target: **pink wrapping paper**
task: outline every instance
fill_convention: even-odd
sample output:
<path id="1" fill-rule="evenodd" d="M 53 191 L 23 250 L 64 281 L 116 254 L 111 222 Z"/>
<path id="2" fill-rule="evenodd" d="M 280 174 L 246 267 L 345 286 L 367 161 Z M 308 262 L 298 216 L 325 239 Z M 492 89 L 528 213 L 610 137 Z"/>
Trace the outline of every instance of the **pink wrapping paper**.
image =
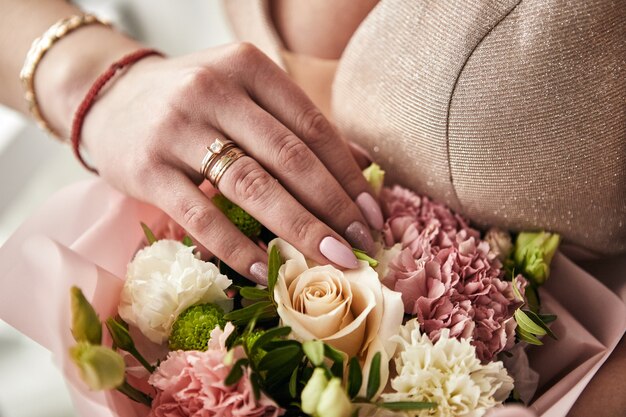
<path id="1" fill-rule="evenodd" d="M 90 392 L 83 385 L 67 355 L 68 347 L 74 344 L 70 331 L 69 287 L 78 285 L 93 303 L 102 319 L 115 314 L 126 267 L 144 237 L 138 223 L 142 221 L 153 227 L 162 223 L 166 218 L 159 210 L 122 195 L 100 180 L 92 180 L 66 188 L 54 196 L 36 213 L 29 218 L 0 250 L 0 318 L 50 350 L 66 378 L 76 409 L 80 415 L 94 417 L 125 417 L 146 416 L 147 409 L 134 403 L 117 393 Z M 559 315 L 553 328 L 560 340 L 545 339 L 546 345 L 540 348 L 530 347 L 528 351 L 531 366 L 541 373 L 539 392 L 528 411 L 509 406 L 489 414 L 493 417 L 539 415 L 543 417 L 565 416 L 579 395 L 622 337 L 626 328 L 626 306 L 620 298 L 560 253 L 553 260 L 553 273 L 542 292 L 543 310 Z M 614 272 L 626 275 L 624 270 Z"/>

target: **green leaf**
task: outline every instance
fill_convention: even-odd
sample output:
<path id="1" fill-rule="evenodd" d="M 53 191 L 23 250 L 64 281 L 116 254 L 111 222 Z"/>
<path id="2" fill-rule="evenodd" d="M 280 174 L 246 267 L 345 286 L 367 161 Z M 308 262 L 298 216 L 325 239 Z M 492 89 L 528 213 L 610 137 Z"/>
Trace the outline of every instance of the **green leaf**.
<path id="1" fill-rule="evenodd" d="M 251 382 L 256 402 L 257 401 L 259 401 L 261 393 L 260 385 L 261 383 L 260 376 L 255 372 L 251 372 L 250 377 Z"/>
<path id="2" fill-rule="evenodd" d="M 557 319 L 557 315 L 551 314 L 538 314 L 538 315 L 545 324 L 549 324 L 553 322 Z"/>
<path id="3" fill-rule="evenodd" d="M 376 352 L 372 360 L 369 372 L 367 387 L 366 392 L 366 397 L 369 401 L 375 396 L 380 386 L 380 376 L 381 356 L 381 352 Z"/>
<path id="4" fill-rule="evenodd" d="M 375 268 L 378 266 L 379 262 L 375 259 L 371 257 L 364 251 L 354 248 L 352 248 L 352 250 L 355 255 L 357 259 L 367 261 L 370 266 L 370 267 Z"/>
<path id="5" fill-rule="evenodd" d="M 348 396 L 352 399 L 357 396 L 362 384 L 362 371 L 358 359 L 355 357 L 351 357 L 349 364 L 349 372 L 348 377 L 347 388 Z"/>
<path id="6" fill-rule="evenodd" d="M 239 335 L 239 334 L 236 328 L 228 337 L 225 342 L 225 345 L 228 350 L 231 350 L 234 346 L 242 344 L 242 340 Z"/>
<path id="7" fill-rule="evenodd" d="M 236 384 L 241 379 L 243 375 L 244 369 L 248 364 L 248 358 L 242 358 L 237 361 L 233 366 L 231 370 L 224 381 L 224 384 L 228 386 Z"/>
<path id="8" fill-rule="evenodd" d="M 335 362 L 343 362 L 344 358 L 342 352 L 338 350 L 327 344 L 324 344 L 324 355 L 331 360 Z"/>
<path id="9" fill-rule="evenodd" d="M 268 352 L 259 363 L 258 368 L 260 370 L 275 371 L 284 366 L 295 358 L 302 355 L 302 351 L 300 347 L 296 346 L 286 346 L 281 348 L 278 348 Z"/>
<path id="10" fill-rule="evenodd" d="M 523 310 L 524 313 L 536 324 L 544 329 L 547 334 L 548 335 L 552 338 L 556 340 L 558 340 L 558 339 L 554 333 L 546 324 L 541 318 L 540 316 L 533 312 L 529 310 Z"/>
<path id="11" fill-rule="evenodd" d="M 289 392 L 292 398 L 296 398 L 297 394 L 298 371 L 298 367 L 297 366 L 293 371 L 290 378 L 289 385 Z"/>
<path id="12" fill-rule="evenodd" d="M 377 406 L 391 410 L 401 411 L 402 410 L 418 410 L 431 409 L 437 406 L 437 403 L 431 402 L 418 402 L 402 401 L 400 402 L 382 402 L 376 403 Z"/>
<path id="13" fill-rule="evenodd" d="M 533 312 L 538 313 L 540 308 L 540 304 L 539 295 L 536 288 L 534 284 L 530 283 L 525 289 L 525 294 L 527 302 L 527 305 Z"/>
<path id="14" fill-rule="evenodd" d="M 242 287 L 239 292 L 242 297 L 249 300 L 269 300 L 269 293 L 266 289 L 262 289 L 253 287 Z"/>
<path id="15" fill-rule="evenodd" d="M 282 262 L 279 250 L 275 244 L 270 251 L 268 262 L 268 291 L 273 298 L 274 288 L 278 279 L 278 275 L 280 267 Z"/>
<path id="16" fill-rule="evenodd" d="M 544 344 L 537 338 L 537 337 L 530 333 L 529 333 L 518 326 L 516 330 L 517 335 L 520 339 L 521 340 L 533 345 L 537 345 L 540 346 Z"/>
<path id="17" fill-rule="evenodd" d="M 188 247 L 194 246 L 194 242 L 193 241 L 189 236 L 185 236 L 182 241 L 183 244 Z"/>
<path id="18" fill-rule="evenodd" d="M 327 358 L 331 359 L 334 363 L 331 368 L 331 372 L 335 377 L 343 378 L 344 368 L 343 370 L 344 362 L 344 354 L 340 351 L 325 343 L 324 348 L 324 354 Z"/>
<path id="19" fill-rule="evenodd" d="M 292 351 L 284 352 L 279 352 L 278 356 L 270 359 L 264 366 L 271 366 L 271 369 L 263 369 L 270 371 L 267 372 L 265 382 L 268 389 L 272 387 L 278 387 L 283 388 L 286 393 L 288 393 L 288 383 L 293 371 L 297 369 L 301 363 L 303 356 L 303 351 L 298 347 Z M 259 365 L 259 370 L 261 370 L 261 362 Z M 287 348 L 293 349 L 294 345 Z M 263 359 L 264 359 L 268 356 L 266 355 Z M 276 352 L 276 350 L 271 352 Z"/>
<path id="20" fill-rule="evenodd" d="M 515 276 L 512 280 L 512 286 L 515 297 L 517 299 L 520 301 L 524 301 L 524 297 L 523 297 L 518 288 L 517 278 Z"/>
<path id="21" fill-rule="evenodd" d="M 313 365 L 317 367 L 322 365 L 324 358 L 324 343 L 318 340 L 310 340 L 306 341 L 302 344 L 302 348 L 304 352 Z"/>
<path id="22" fill-rule="evenodd" d="M 122 385 L 116 388 L 116 390 L 128 397 L 130 399 L 134 401 L 147 406 L 150 407 L 152 403 L 152 398 L 148 395 L 137 389 L 132 386 L 125 380 Z"/>
<path id="23" fill-rule="evenodd" d="M 263 349 L 267 351 L 273 350 L 284 347 L 289 346 L 293 346 L 297 347 L 301 350 L 301 343 L 297 341 L 293 340 L 287 340 L 275 339 L 269 342 L 268 342 L 264 345 Z"/>
<path id="24" fill-rule="evenodd" d="M 279 327 L 268 330 L 264 333 L 253 343 L 251 348 L 251 352 L 255 352 L 257 349 L 265 348 L 267 344 L 275 339 L 287 336 L 291 333 L 291 327 Z"/>
<path id="25" fill-rule="evenodd" d="M 157 241 L 156 237 L 152 231 L 145 223 L 142 222 L 140 223 L 146 238 L 149 245 L 151 245 Z"/>
<path id="26" fill-rule="evenodd" d="M 525 312 L 518 308 L 514 314 L 515 319 L 521 329 L 528 333 L 539 336 L 545 335 L 547 333 L 545 329 L 534 322 Z"/>
<path id="27" fill-rule="evenodd" d="M 227 321 L 231 321 L 236 325 L 244 325 L 254 318 L 258 319 L 271 318 L 276 316 L 276 309 L 272 302 L 268 301 L 260 301 L 244 308 L 232 311 L 224 315 L 224 317 Z"/>

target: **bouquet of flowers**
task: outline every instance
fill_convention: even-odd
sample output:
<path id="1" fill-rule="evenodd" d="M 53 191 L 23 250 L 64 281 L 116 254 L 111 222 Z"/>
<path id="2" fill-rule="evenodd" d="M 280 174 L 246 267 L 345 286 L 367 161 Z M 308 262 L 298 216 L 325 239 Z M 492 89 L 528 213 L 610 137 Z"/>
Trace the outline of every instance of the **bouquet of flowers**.
<path id="1" fill-rule="evenodd" d="M 505 402 L 530 402 L 539 378 L 528 366 L 524 345 L 541 345 L 543 336 L 557 338 L 548 325 L 556 316 L 542 312 L 538 289 L 547 279 L 560 236 L 548 233 L 518 233 L 514 240 L 509 233 L 495 229 L 483 234 L 448 208 L 402 187 L 383 188 L 383 172 L 374 164 L 364 173 L 379 195 L 386 218 L 375 257 L 356 250 L 359 268 L 346 271 L 312 262 L 286 241 L 272 236 L 240 208 L 218 195 L 216 202 L 242 231 L 268 248 L 268 287 L 253 286 L 218 259 L 203 258 L 184 232 L 170 226 L 155 235 L 145 224 L 146 243 L 129 262 L 116 314 L 103 322 L 78 286 L 72 288 L 72 334 L 76 342 L 69 354 L 83 381 L 93 390 L 117 390 L 143 406 L 138 414 L 161 417 L 206 416 L 384 416 L 480 416 Z M 110 345 L 103 341 L 103 324 L 108 329 Z"/>

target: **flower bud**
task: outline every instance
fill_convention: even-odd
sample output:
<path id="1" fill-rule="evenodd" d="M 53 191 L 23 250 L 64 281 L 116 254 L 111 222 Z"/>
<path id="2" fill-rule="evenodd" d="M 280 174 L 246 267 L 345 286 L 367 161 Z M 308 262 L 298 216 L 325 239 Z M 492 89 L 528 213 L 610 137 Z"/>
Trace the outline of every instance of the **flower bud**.
<path id="1" fill-rule="evenodd" d="M 304 388 L 301 395 L 301 403 L 302 411 L 310 415 L 315 415 L 320 398 L 328 383 L 324 368 L 315 368 L 314 372 Z"/>
<path id="2" fill-rule="evenodd" d="M 350 417 L 352 410 L 352 405 L 344 388 L 342 387 L 340 379 L 335 377 L 330 380 L 319 398 L 319 402 L 317 405 L 316 416 L 323 417 Z"/>
<path id="3" fill-rule="evenodd" d="M 102 336 L 102 325 L 97 314 L 92 306 L 86 298 L 80 288 L 73 286 L 71 289 L 71 306 L 72 322 L 71 331 L 74 338 L 77 342 L 88 342 L 95 345 L 101 344 Z"/>
<path id="4" fill-rule="evenodd" d="M 516 266 L 520 268 L 523 274 L 538 284 L 543 284 L 548 277 L 550 272 L 550 264 L 560 242 L 560 235 L 543 232 L 535 233 L 522 232 L 517 237 L 514 256 Z"/>
<path id="5" fill-rule="evenodd" d="M 116 352 L 109 348 L 98 345 L 92 345 L 85 342 L 81 342 L 70 349 L 70 356 L 74 363 L 78 366 L 81 378 L 88 386 L 91 390 L 109 390 L 114 389 L 122 385 L 125 379 L 125 364 L 123 358 Z"/>
<path id="6" fill-rule="evenodd" d="M 114 343 L 118 348 L 125 351 L 129 351 L 133 350 L 135 346 L 132 338 L 127 328 L 123 326 L 120 322 L 111 317 L 106 320 L 105 323 L 108 329 Z"/>
<path id="7" fill-rule="evenodd" d="M 498 259 L 503 262 L 510 256 L 513 250 L 513 245 L 511 237 L 509 233 L 503 230 L 496 228 L 491 228 L 486 234 L 485 239 L 490 245 L 491 252 L 495 254 Z"/>
<path id="8" fill-rule="evenodd" d="M 363 174 L 366 179 L 373 189 L 376 195 L 378 196 L 383 186 L 384 182 L 385 171 L 381 169 L 381 167 L 375 163 L 373 163 L 363 171 Z"/>

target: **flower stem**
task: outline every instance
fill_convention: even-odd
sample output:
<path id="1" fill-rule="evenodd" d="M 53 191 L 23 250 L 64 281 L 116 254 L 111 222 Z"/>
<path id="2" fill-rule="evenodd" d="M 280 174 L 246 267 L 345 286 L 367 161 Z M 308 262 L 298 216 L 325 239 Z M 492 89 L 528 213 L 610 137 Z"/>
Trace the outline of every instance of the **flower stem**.
<path id="1" fill-rule="evenodd" d="M 132 386 L 125 380 L 122 385 L 117 388 L 118 391 L 125 395 L 132 400 L 150 407 L 152 402 L 152 398 L 148 395 L 140 391 Z"/>
<path id="2" fill-rule="evenodd" d="M 133 348 L 128 351 L 134 358 L 138 360 L 143 367 L 150 373 L 154 372 L 156 368 L 149 363 L 139 352 L 133 345 Z"/>

